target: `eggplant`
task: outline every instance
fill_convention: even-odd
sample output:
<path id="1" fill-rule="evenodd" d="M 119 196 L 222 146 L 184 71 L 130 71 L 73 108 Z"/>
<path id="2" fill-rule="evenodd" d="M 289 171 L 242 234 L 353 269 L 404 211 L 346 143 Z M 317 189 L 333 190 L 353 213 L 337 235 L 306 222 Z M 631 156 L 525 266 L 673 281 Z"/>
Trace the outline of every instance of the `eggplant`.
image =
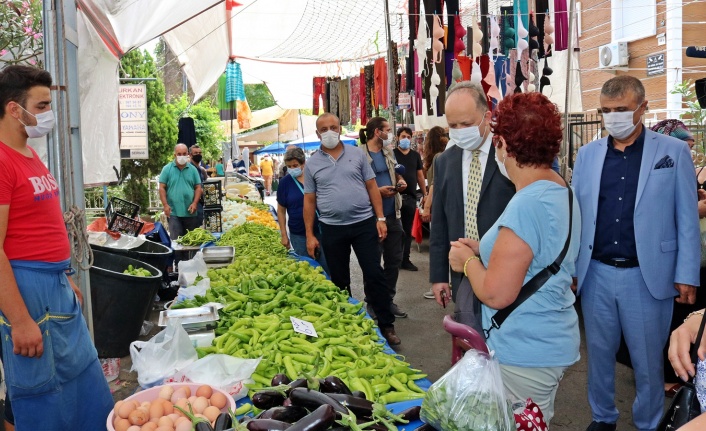
<path id="1" fill-rule="evenodd" d="M 373 404 L 372 402 L 362 398 L 354 397 L 353 395 L 337 394 L 331 393 L 326 395 L 339 402 L 345 407 L 351 411 L 357 416 L 363 416 L 367 417 L 372 415 L 373 408 Z"/>
<path id="2" fill-rule="evenodd" d="M 252 397 L 251 400 L 254 406 L 260 409 L 264 409 L 264 410 L 272 408 L 272 407 L 281 406 L 284 401 L 285 397 L 279 392 L 274 390 L 264 390 L 256 392 Z"/>
<path id="3" fill-rule="evenodd" d="M 420 416 L 421 406 L 413 406 L 399 413 L 397 413 L 397 415 L 406 420 L 412 422 L 420 419 Z"/>
<path id="4" fill-rule="evenodd" d="M 426 423 L 424 423 L 424 424 L 414 430 L 415 431 L 436 431 L 436 429 L 432 426 Z"/>
<path id="5" fill-rule="evenodd" d="M 296 422 L 309 414 L 309 413 L 305 408 L 298 406 L 280 406 L 271 408 L 261 413 L 258 417 L 258 419 L 272 419 L 285 422 L 292 423 Z"/>
<path id="6" fill-rule="evenodd" d="M 348 414 L 348 410 L 343 405 L 326 394 L 317 391 L 300 388 L 295 388 L 291 390 L 289 397 L 294 405 L 298 405 L 306 408 L 310 410 L 314 410 L 320 406 L 326 404 L 331 405 L 336 413 L 341 415 Z"/>
<path id="7" fill-rule="evenodd" d="M 363 391 L 355 390 L 357 391 L 352 391 L 352 396 L 357 397 L 357 398 L 368 399 Z"/>
<path id="8" fill-rule="evenodd" d="M 287 385 L 291 383 L 291 378 L 290 380 L 286 374 L 285 374 L 279 373 L 281 374 L 277 374 L 272 378 L 271 382 L 271 386 L 275 387 L 281 385 Z"/>
<path id="9" fill-rule="evenodd" d="M 335 421 L 335 413 L 333 407 L 327 404 L 325 404 L 320 406 L 312 412 L 292 425 L 288 430 L 293 431 L 322 431 L 328 429 Z"/>
<path id="10" fill-rule="evenodd" d="M 198 422 L 195 426 L 195 431 L 214 431 L 214 429 L 209 422 Z"/>
<path id="11" fill-rule="evenodd" d="M 324 379 L 320 381 L 321 392 L 330 393 L 337 393 L 351 395 L 352 393 L 346 384 L 339 378 L 335 376 L 329 376 Z"/>
<path id="12" fill-rule="evenodd" d="M 229 413 L 220 413 L 217 417 L 214 423 L 214 431 L 223 431 L 233 426 L 233 422 L 232 418 Z"/>
<path id="13" fill-rule="evenodd" d="M 286 398 L 283 403 L 282 406 L 287 407 L 292 406 L 292 403 L 290 398 Z"/>
<path id="14" fill-rule="evenodd" d="M 246 426 L 249 431 L 283 431 L 291 427 L 290 423 L 275 420 L 271 419 L 254 419 L 247 422 Z"/>
<path id="15" fill-rule="evenodd" d="M 290 391 L 295 388 L 308 388 L 308 382 L 306 378 L 303 378 L 295 380 L 288 384 L 290 388 Z"/>

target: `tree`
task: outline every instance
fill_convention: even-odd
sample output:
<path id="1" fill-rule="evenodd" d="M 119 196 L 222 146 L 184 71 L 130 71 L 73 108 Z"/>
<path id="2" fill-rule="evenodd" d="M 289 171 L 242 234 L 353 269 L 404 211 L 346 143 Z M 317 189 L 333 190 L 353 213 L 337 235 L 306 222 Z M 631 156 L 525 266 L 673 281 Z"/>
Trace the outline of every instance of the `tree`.
<path id="1" fill-rule="evenodd" d="M 42 67 L 43 49 L 42 18 L 42 0 L 2 0 L 0 4 L 0 38 L 0 63 L 11 64 L 30 64 Z"/>
<path id="2" fill-rule="evenodd" d="M 689 122 L 696 127 L 697 131 L 703 133 L 703 129 L 706 124 L 706 109 L 702 109 L 698 101 L 695 90 L 694 84 L 691 80 L 687 80 L 675 86 L 675 87 L 671 92 L 671 94 L 680 94 L 683 99 L 683 104 L 686 105 L 686 109 L 684 113 L 680 114 L 680 118 Z M 697 142 L 697 146 L 703 151 L 704 142 Z"/>
<path id="3" fill-rule="evenodd" d="M 222 148 L 221 142 L 227 139 L 224 128 L 221 123 L 218 109 L 213 104 L 212 100 L 208 99 L 203 100 L 198 103 L 190 106 L 188 95 L 184 94 L 179 98 L 174 100 L 169 106 L 170 112 L 174 122 L 178 122 L 179 118 L 183 115 L 187 115 L 194 119 L 197 140 L 197 144 L 202 148 L 204 160 L 214 160 L 221 158 Z"/>
<path id="4" fill-rule="evenodd" d="M 177 140 L 177 125 L 165 100 L 165 92 L 164 85 L 151 55 L 145 51 L 136 50 L 127 53 L 121 60 L 120 77 L 141 78 L 158 78 L 154 81 L 145 81 L 147 92 L 148 120 L 148 136 L 149 158 L 144 160 L 134 159 L 124 159 L 121 163 L 121 177 L 125 179 L 124 190 L 125 198 L 145 208 L 149 207 L 148 183 L 149 179 L 159 174 L 164 165 L 172 160 L 174 146 Z"/>

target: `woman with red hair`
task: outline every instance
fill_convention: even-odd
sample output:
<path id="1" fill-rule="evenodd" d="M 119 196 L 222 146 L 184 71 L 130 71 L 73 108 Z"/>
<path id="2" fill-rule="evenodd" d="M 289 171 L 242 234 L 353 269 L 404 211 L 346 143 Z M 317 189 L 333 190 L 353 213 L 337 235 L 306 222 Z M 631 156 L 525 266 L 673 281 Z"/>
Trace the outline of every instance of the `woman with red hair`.
<path id="1" fill-rule="evenodd" d="M 550 168 L 559 151 L 562 138 L 561 116 L 556 107 L 547 97 L 539 93 L 518 93 L 504 99 L 497 107 L 495 122 L 491 126 L 496 159 L 500 172 L 513 182 L 517 191 L 498 220 L 478 242 L 464 238 L 452 243 L 449 259 L 452 269 L 464 273 L 469 279 L 475 294 L 482 303 L 482 321 L 488 345 L 501 365 L 502 378 L 508 397 L 523 401 L 530 397 L 539 405 L 548 424 L 554 414 L 554 401 L 558 385 L 567 367 L 578 361 L 580 340 L 577 314 L 573 306 L 575 299 L 571 286 L 580 240 L 580 217 L 578 205 L 563 178 Z M 516 307 L 499 326 L 497 313 L 516 302 L 524 285 L 541 273 L 548 274 L 546 281 L 532 284 L 540 287 Z M 544 270 L 553 265 L 552 273 Z M 562 253 L 566 254 L 555 267 Z"/>

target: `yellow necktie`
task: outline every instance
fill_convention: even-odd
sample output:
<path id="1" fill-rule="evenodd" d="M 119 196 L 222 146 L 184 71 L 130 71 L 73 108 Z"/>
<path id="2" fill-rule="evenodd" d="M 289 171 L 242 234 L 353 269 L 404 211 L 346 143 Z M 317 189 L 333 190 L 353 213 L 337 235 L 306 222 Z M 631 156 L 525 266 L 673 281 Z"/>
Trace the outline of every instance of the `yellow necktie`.
<path id="1" fill-rule="evenodd" d="M 479 240 L 479 236 L 477 224 L 477 211 L 479 198 L 482 182 L 482 170 L 479 158 L 480 150 L 474 150 L 469 172 L 468 178 L 465 229 L 466 237 L 477 241 Z"/>

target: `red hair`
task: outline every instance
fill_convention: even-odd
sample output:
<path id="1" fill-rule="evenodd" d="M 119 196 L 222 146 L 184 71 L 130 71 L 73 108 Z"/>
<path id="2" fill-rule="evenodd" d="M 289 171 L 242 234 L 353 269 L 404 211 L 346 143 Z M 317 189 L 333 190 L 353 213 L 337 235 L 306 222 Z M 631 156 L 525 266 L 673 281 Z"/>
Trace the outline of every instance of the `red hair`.
<path id="1" fill-rule="evenodd" d="M 495 111 L 495 120 L 491 125 L 491 129 L 494 134 L 503 138 L 507 146 L 506 151 L 515 158 L 519 167 L 525 166 L 550 167 L 559 152 L 563 136 L 561 122 L 561 116 L 556 105 L 551 102 L 547 97 L 537 92 L 530 93 L 517 93 L 503 99 L 498 105 Z"/>

